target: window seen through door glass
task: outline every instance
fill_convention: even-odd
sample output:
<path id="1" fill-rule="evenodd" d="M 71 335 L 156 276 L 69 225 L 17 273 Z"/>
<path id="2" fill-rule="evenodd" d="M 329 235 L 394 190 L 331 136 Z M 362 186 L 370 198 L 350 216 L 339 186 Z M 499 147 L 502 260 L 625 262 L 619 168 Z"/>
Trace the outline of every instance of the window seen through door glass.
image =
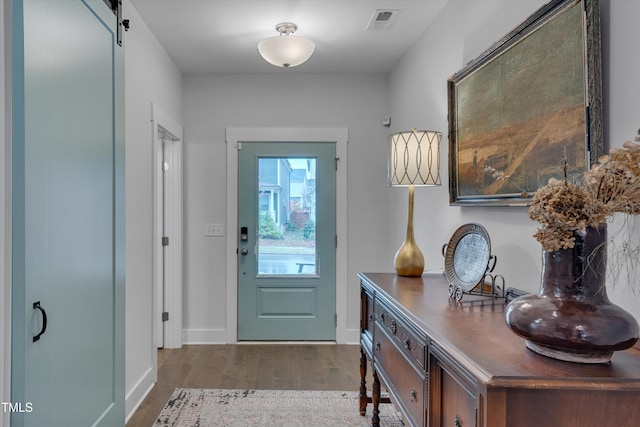
<path id="1" fill-rule="evenodd" d="M 258 245 L 257 258 L 259 275 L 317 275 L 316 250 L 316 158 L 282 158 L 260 157 L 258 164 Z"/>

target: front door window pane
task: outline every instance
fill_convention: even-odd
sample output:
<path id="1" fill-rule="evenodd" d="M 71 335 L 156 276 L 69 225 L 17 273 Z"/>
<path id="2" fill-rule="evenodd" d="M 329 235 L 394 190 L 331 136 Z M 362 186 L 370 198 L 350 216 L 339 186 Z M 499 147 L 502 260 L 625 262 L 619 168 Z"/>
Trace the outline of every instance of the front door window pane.
<path id="1" fill-rule="evenodd" d="M 258 181 L 258 233 L 257 258 L 259 275 L 293 275 L 316 276 L 318 272 L 316 246 L 316 158 L 283 158 L 261 157 L 259 161 Z"/>

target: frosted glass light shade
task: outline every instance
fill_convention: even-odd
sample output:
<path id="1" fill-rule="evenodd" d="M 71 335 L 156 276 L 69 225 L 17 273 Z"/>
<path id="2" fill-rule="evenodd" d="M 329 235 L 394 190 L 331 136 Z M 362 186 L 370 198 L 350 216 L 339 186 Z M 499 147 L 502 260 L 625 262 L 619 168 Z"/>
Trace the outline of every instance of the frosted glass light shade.
<path id="1" fill-rule="evenodd" d="M 315 43 L 309 39 L 292 35 L 281 35 L 270 37 L 262 41 L 258 45 L 258 50 L 262 57 L 268 62 L 276 66 L 288 68 L 297 66 L 303 63 L 309 59 L 315 50 Z"/>
<path id="2" fill-rule="evenodd" d="M 441 185 L 440 176 L 440 143 L 442 136 L 441 132 L 417 130 L 389 134 L 388 141 L 389 154 L 388 159 L 388 174 L 387 185 L 394 186 L 408 186 L 412 185 L 419 186 L 434 186 Z"/>

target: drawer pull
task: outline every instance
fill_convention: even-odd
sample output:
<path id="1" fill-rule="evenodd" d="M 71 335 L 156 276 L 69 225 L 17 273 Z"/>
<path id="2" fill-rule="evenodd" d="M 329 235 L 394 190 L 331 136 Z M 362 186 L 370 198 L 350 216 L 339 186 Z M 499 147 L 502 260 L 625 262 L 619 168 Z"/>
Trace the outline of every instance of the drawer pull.
<path id="1" fill-rule="evenodd" d="M 407 339 L 404 344 L 405 349 L 409 351 L 411 350 L 410 341 L 411 340 Z"/>
<path id="2" fill-rule="evenodd" d="M 454 420 L 454 427 L 462 427 L 462 422 L 459 416 L 460 415 L 456 415 L 455 419 Z"/>
<path id="3" fill-rule="evenodd" d="M 410 393 L 411 402 L 415 402 L 416 400 L 417 394 L 415 390 L 412 390 Z"/>
<path id="4" fill-rule="evenodd" d="M 377 341 L 375 348 L 376 346 L 376 350 L 379 351 L 380 351 L 381 347 L 381 344 L 378 342 Z"/>
<path id="5" fill-rule="evenodd" d="M 397 324 L 395 320 L 391 322 L 391 332 L 395 335 L 397 331 Z"/>

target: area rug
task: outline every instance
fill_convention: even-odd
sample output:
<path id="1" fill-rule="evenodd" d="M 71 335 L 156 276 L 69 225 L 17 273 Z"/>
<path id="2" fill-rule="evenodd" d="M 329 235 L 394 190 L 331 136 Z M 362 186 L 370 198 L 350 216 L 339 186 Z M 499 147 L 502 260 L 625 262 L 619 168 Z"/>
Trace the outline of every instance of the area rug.
<path id="1" fill-rule="evenodd" d="M 371 426 L 372 404 L 367 405 L 367 416 L 360 416 L 358 409 L 358 392 L 330 391 L 259 390 L 192 389 L 178 388 L 174 393 L 152 427 L 168 427 L 255 426 L 265 427 L 270 426 L 286 427 L 293 426 L 317 427 L 324 426 Z M 390 404 L 380 404 L 381 426 L 390 427 L 404 426 L 401 417 Z"/>

